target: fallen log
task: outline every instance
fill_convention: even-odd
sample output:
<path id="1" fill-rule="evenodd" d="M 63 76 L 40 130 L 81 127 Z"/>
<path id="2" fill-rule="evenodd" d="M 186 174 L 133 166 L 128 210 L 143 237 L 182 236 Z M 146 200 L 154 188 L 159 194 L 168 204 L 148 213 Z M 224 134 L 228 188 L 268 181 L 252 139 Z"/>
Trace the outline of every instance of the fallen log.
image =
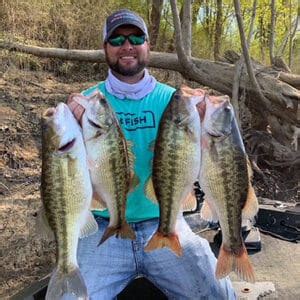
<path id="1" fill-rule="evenodd" d="M 229 63 L 219 62 L 214 62 L 207 60 L 192 58 L 192 61 L 197 69 L 197 76 L 189 76 L 183 69 L 178 61 L 177 55 L 168 53 L 151 52 L 149 66 L 152 67 L 177 71 L 181 73 L 189 79 L 228 95 L 231 96 L 234 73 L 234 65 Z M 284 82 L 262 70 L 256 72 L 256 76 L 261 88 L 262 92 L 266 99 L 265 103 L 257 103 L 258 112 L 263 107 L 264 110 L 294 125 L 298 124 L 297 114 L 300 109 L 300 91 L 294 88 L 290 85 Z M 10 42 L 0 41 L 0 48 L 12 51 L 17 51 L 41 57 L 56 58 L 66 60 L 72 60 L 90 62 L 105 62 L 104 50 L 74 50 L 55 48 L 46 48 Z M 245 74 L 240 83 L 240 90 L 246 90 L 249 95 L 255 95 L 255 91 L 249 81 Z"/>

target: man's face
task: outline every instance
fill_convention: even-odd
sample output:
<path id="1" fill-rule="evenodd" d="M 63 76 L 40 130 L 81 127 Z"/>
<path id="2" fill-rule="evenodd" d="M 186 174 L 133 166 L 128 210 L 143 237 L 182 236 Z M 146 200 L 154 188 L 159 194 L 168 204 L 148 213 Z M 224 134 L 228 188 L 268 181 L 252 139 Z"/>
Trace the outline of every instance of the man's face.
<path id="1" fill-rule="evenodd" d="M 104 44 L 104 47 L 106 58 L 107 63 L 112 70 L 121 75 L 126 76 L 133 76 L 139 73 L 148 65 L 149 59 L 149 46 L 147 41 L 141 45 L 131 45 L 127 38 L 123 45 L 115 47 L 110 45 L 108 42 Z M 131 34 L 138 35 L 142 35 L 141 30 L 134 26 L 128 25 L 118 27 L 113 33 L 112 36 L 123 35 L 127 36 Z"/>

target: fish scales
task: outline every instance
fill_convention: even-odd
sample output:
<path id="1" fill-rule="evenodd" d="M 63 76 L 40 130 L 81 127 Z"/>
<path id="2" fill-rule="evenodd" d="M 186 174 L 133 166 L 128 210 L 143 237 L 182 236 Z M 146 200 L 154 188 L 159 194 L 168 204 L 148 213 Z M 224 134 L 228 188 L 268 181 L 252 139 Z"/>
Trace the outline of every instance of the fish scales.
<path id="1" fill-rule="evenodd" d="M 207 97 L 203 103 L 198 106 L 200 116 L 204 112 L 204 117 L 202 121 L 202 154 L 201 169 L 199 181 L 202 188 L 205 194 L 205 199 L 201 211 L 202 218 L 209 220 L 219 220 L 222 232 L 222 243 L 219 254 L 216 272 L 218 278 L 226 277 L 233 269 L 243 280 L 254 282 L 254 274 L 242 237 L 241 232 L 242 216 L 249 218 L 253 218 L 258 209 L 258 203 L 252 185 L 251 187 L 249 166 L 243 143 L 234 115 L 233 108 L 230 103 L 228 97 Z"/>
<path id="2" fill-rule="evenodd" d="M 113 235 L 123 238 L 135 239 L 135 233 L 126 221 L 125 212 L 127 197 L 132 181 L 132 175 L 128 149 L 126 141 L 117 119 L 108 103 L 99 93 L 90 97 L 85 97 L 81 95 L 75 95 L 81 102 L 85 108 L 82 121 L 83 133 L 86 146 L 91 176 L 95 193 L 104 201 L 109 211 L 110 217 L 109 224 L 99 244 L 103 243 L 107 239 Z"/>
<path id="3" fill-rule="evenodd" d="M 122 221 L 122 216 L 125 205 L 124 197 L 127 193 L 129 184 L 129 178 L 128 165 L 126 159 L 126 154 L 124 149 L 124 145 L 120 137 L 120 131 L 116 128 L 110 131 L 109 131 L 99 150 L 99 160 L 95 161 L 96 165 L 101 165 L 101 168 L 97 168 L 100 179 L 102 183 L 106 188 L 106 192 L 112 195 L 112 197 L 117 201 L 112 203 L 114 215 L 110 216 L 118 221 L 116 226 L 120 226 Z M 95 181 L 99 179 L 95 173 L 94 175 Z"/>
<path id="4" fill-rule="evenodd" d="M 172 126 L 167 122 L 162 121 L 162 131 L 163 133 L 158 140 L 157 144 L 158 150 L 157 157 L 162 158 L 155 160 L 154 169 L 154 174 L 161 174 L 162 176 L 157 175 L 153 177 L 155 186 L 161 184 L 162 189 L 157 189 L 158 199 L 172 199 L 178 197 L 177 194 L 182 192 L 175 188 L 182 185 L 183 178 L 177 175 L 184 168 L 183 163 L 184 162 L 183 157 L 187 154 L 186 149 L 182 149 L 180 145 L 185 145 L 184 135 L 180 134 L 175 126 Z M 169 201 L 160 201 L 164 209 L 161 210 L 162 216 L 161 220 L 165 220 L 165 223 L 160 224 L 163 233 L 167 233 L 174 224 L 170 223 L 176 218 L 172 218 L 172 211 L 177 211 L 171 209 L 179 203 Z M 170 110 L 170 114 L 174 114 L 178 113 L 178 109 L 174 109 Z M 166 153 L 166 149 L 168 149 L 168 153 Z"/>
<path id="5" fill-rule="evenodd" d="M 211 196 L 217 203 L 217 207 L 222 207 L 221 212 L 226 220 L 228 221 L 228 226 L 222 223 L 222 232 L 226 238 L 230 239 L 230 244 L 232 243 L 236 246 L 240 246 L 242 242 L 240 235 L 240 230 L 238 224 L 241 224 L 241 214 L 236 215 L 236 206 L 240 206 L 240 211 L 244 205 L 247 198 L 248 186 L 248 178 L 240 174 L 247 174 L 247 165 L 245 155 L 233 147 L 233 142 L 230 136 L 221 142 L 214 146 L 217 154 L 216 157 L 212 156 L 207 152 L 202 154 L 204 166 L 203 167 L 204 173 L 200 176 L 207 179 L 207 189 L 206 187 L 207 196 Z"/>
<path id="6" fill-rule="evenodd" d="M 50 225 L 53 229 L 58 243 L 58 262 L 65 272 L 70 272 L 69 268 L 73 269 L 73 265 L 70 265 L 68 259 L 69 254 L 73 256 L 76 249 L 76 247 L 78 236 L 70 234 L 70 232 L 78 231 L 78 225 L 76 224 L 84 207 L 84 204 L 81 199 L 89 198 L 92 195 L 87 195 L 82 192 L 80 192 L 85 190 L 82 184 L 82 179 L 84 175 L 80 170 L 81 169 L 77 162 L 68 162 L 67 160 L 63 161 L 59 158 L 55 159 L 43 158 L 51 164 L 44 167 L 43 177 L 45 181 L 41 184 L 47 187 L 42 196 Z M 70 168 L 73 169 L 70 175 Z M 43 151 L 45 154 L 47 151 Z"/>
<path id="7" fill-rule="evenodd" d="M 155 143 L 153 164 L 152 179 L 153 186 L 160 209 L 159 225 L 158 230 L 150 240 L 145 248 L 147 252 L 158 248 L 169 247 L 178 255 L 182 254 L 179 240 L 175 230 L 176 220 L 183 201 L 187 195 L 192 190 L 192 186 L 199 173 L 200 163 L 200 125 L 199 116 L 192 101 L 187 97 L 185 97 L 182 91 L 177 91 L 170 102 L 163 115 L 160 123 L 158 135 Z"/>
<path id="8" fill-rule="evenodd" d="M 61 103 L 55 108 L 50 108 L 43 114 L 42 121 L 42 164 L 41 193 L 44 209 L 48 222 L 54 233 L 57 244 L 57 267 L 51 277 L 46 295 L 46 299 L 60 299 L 66 294 L 72 294 L 85 299 L 88 297 L 86 288 L 78 267 L 77 260 L 77 246 L 79 237 L 91 234 L 97 231 L 98 227 L 89 210 L 92 197 L 92 188 L 88 169 L 86 161 L 86 153 L 81 133 L 78 124 L 69 109 L 65 104 Z"/>

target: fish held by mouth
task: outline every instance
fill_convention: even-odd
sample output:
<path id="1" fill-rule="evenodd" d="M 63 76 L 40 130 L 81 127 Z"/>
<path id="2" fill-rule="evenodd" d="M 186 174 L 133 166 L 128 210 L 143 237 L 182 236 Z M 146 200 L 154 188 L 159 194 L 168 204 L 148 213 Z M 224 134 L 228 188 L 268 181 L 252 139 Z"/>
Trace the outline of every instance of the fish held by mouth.
<path id="1" fill-rule="evenodd" d="M 86 153 L 80 128 L 67 105 L 61 103 L 54 107 L 50 108 L 45 111 L 42 116 L 42 162 L 41 193 L 45 218 L 54 234 L 57 245 L 57 265 L 51 276 L 46 295 L 46 300 L 60 299 L 68 294 L 79 299 L 88 299 L 87 289 L 79 269 L 76 256 L 77 252 L 78 239 L 94 233 L 98 230 L 98 226 L 89 209 L 92 197 L 92 188 L 86 160 Z"/>
<path id="2" fill-rule="evenodd" d="M 188 94 L 183 87 L 174 94 L 163 115 L 160 123 L 158 135 L 154 145 L 150 145 L 154 149 L 154 153 L 152 173 L 152 178 L 149 178 L 146 188 L 146 194 L 149 198 L 157 201 L 160 209 L 159 225 L 157 230 L 145 247 L 145 251 L 151 251 L 165 247 L 169 248 L 178 256 L 182 256 L 182 249 L 179 238 L 176 232 L 176 220 L 184 200 L 188 197 L 199 174 L 200 164 L 200 120 L 195 104 L 201 100 L 197 96 L 196 100 Z"/>
<path id="3" fill-rule="evenodd" d="M 80 94 L 72 94 L 73 100 L 78 102 L 84 109 L 81 119 L 82 130 L 87 151 L 88 162 L 95 196 L 102 199 L 105 203 L 108 209 L 110 216 L 109 224 L 100 241 L 99 245 L 112 236 L 134 240 L 136 236 L 133 230 L 126 221 L 125 213 L 127 196 L 138 184 L 138 179 L 133 173 L 133 164 L 134 158 L 130 150 L 131 146 L 130 142 L 126 141 L 122 131 L 119 125 L 118 120 L 106 99 L 100 93 L 96 93 L 89 97 L 84 96 Z"/>
<path id="4" fill-rule="evenodd" d="M 205 117 L 202 119 L 201 152 L 201 170 L 199 179 L 200 185 L 205 194 L 205 199 L 201 211 L 202 218 L 209 221 L 219 221 L 222 233 L 222 243 L 217 261 L 216 274 L 216 278 L 222 278 L 229 274 L 231 271 L 235 271 L 239 277 L 246 281 L 253 282 L 255 281 L 254 271 L 246 250 L 241 233 L 241 229 L 242 219 L 250 219 L 254 217 L 258 210 L 258 202 L 253 188 L 250 181 L 250 164 L 248 159 L 234 114 L 234 110 L 227 96 L 209 96 L 198 106 L 199 112 Z"/>

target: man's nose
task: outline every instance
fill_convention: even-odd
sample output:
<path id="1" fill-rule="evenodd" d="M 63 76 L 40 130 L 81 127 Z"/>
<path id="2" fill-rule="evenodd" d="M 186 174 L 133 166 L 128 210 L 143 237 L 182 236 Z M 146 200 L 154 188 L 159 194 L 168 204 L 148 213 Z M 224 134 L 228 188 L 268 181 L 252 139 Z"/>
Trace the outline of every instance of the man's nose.
<path id="1" fill-rule="evenodd" d="M 122 48 L 127 49 L 133 49 L 133 45 L 130 43 L 128 39 L 126 39 L 124 45 L 123 43 Z"/>

